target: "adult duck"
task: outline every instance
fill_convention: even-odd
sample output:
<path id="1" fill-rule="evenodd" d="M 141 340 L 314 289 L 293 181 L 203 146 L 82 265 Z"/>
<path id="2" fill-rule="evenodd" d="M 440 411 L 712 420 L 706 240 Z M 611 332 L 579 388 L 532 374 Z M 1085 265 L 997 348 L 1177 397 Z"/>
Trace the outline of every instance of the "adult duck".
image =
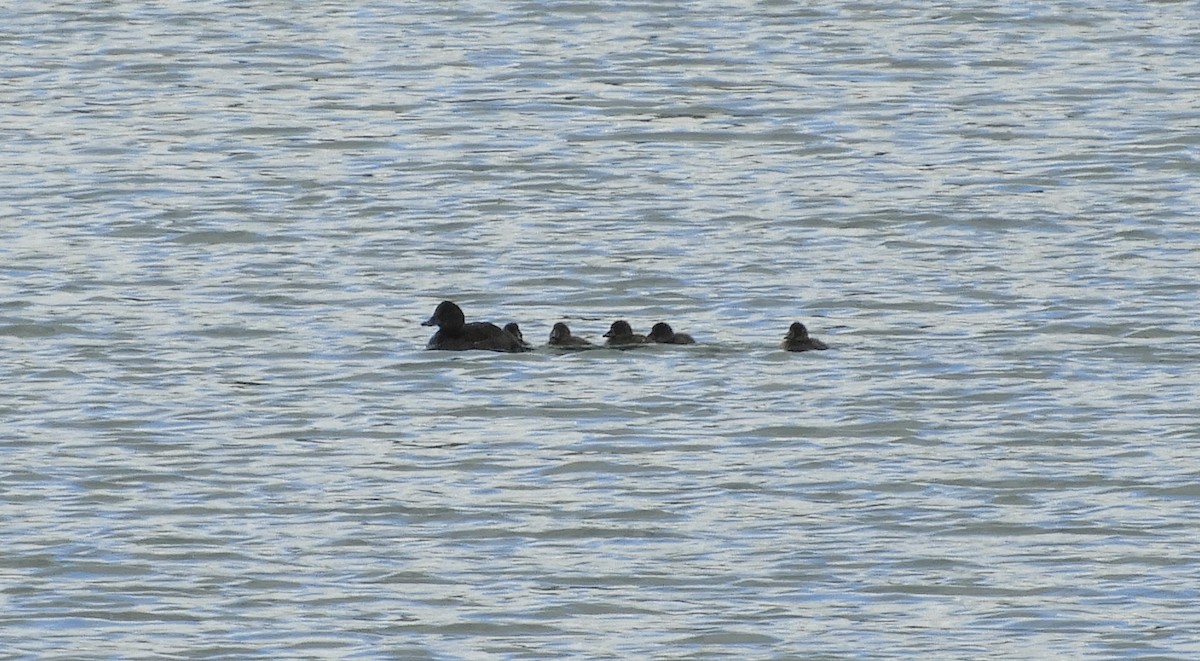
<path id="1" fill-rule="evenodd" d="M 469 350 L 486 350 L 502 352 L 521 352 L 527 350 L 520 339 L 509 332 L 489 322 L 478 322 L 466 323 L 464 314 L 458 305 L 450 301 L 443 301 L 438 305 L 433 314 L 427 321 L 422 322 L 422 326 L 436 326 L 440 329 L 430 339 L 426 348 L 432 350 L 464 351 Z"/>

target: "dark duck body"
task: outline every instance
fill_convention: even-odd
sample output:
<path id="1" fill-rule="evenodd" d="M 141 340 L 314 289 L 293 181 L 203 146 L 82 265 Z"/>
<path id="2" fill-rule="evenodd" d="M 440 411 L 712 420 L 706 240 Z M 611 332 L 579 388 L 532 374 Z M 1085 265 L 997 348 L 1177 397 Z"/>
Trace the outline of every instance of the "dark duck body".
<path id="1" fill-rule="evenodd" d="M 631 326 L 627 321 L 621 320 L 617 320 L 611 325 L 610 330 L 603 336 L 607 339 L 606 344 L 609 346 L 624 346 L 645 344 L 650 341 L 643 335 L 633 333 Z"/>
<path id="2" fill-rule="evenodd" d="M 653 326 L 647 338 L 651 342 L 665 344 L 695 344 L 695 340 L 687 333 L 675 333 L 670 325 L 664 322 L 659 322 Z"/>
<path id="3" fill-rule="evenodd" d="M 784 350 L 791 351 L 823 350 L 830 348 L 825 343 L 815 338 L 810 337 L 806 328 L 801 322 L 794 322 L 791 325 L 781 345 Z"/>
<path id="4" fill-rule="evenodd" d="M 519 338 L 495 325 L 487 322 L 478 322 L 466 323 L 464 315 L 460 307 L 451 301 L 444 301 L 439 304 L 430 318 L 421 325 L 426 326 L 438 326 L 439 330 L 430 339 L 426 348 L 433 350 L 448 350 L 452 351 L 483 350 L 503 352 L 521 352 L 527 350 Z"/>
<path id="5" fill-rule="evenodd" d="M 589 341 L 583 338 L 572 335 L 568 326 L 564 322 L 559 322 L 554 324 L 548 340 L 548 345 L 565 348 L 584 348 L 593 346 Z"/>

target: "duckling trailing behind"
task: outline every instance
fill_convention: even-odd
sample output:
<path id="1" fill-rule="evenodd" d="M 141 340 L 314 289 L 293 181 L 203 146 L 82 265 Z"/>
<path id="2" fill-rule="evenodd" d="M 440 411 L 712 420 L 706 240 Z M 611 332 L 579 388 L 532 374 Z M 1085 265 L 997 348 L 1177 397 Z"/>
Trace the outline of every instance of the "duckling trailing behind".
<path id="1" fill-rule="evenodd" d="M 810 337 L 806 328 L 801 322 L 794 322 L 791 325 L 781 344 L 781 348 L 788 351 L 824 350 L 830 348 L 825 343 L 815 338 Z"/>
<path id="2" fill-rule="evenodd" d="M 659 322 L 653 326 L 647 338 L 651 342 L 665 344 L 695 344 L 695 340 L 687 333 L 675 333 L 670 325 L 664 322 Z"/>
<path id="3" fill-rule="evenodd" d="M 548 340 L 549 345 L 562 348 L 585 348 L 595 346 L 586 339 L 572 335 L 568 326 L 564 322 L 559 322 L 554 324 Z"/>
<path id="4" fill-rule="evenodd" d="M 518 324 L 515 322 L 508 322 L 502 329 L 515 337 L 516 337 L 523 347 L 527 350 L 532 350 L 533 346 L 523 340 L 523 335 Z"/>
<path id="5" fill-rule="evenodd" d="M 634 333 L 629 323 L 624 320 L 617 320 L 611 325 L 610 330 L 603 336 L 607 338 L 606 346 L 624 346 L 644 344 L 651 342 L 643 335 Z"/>

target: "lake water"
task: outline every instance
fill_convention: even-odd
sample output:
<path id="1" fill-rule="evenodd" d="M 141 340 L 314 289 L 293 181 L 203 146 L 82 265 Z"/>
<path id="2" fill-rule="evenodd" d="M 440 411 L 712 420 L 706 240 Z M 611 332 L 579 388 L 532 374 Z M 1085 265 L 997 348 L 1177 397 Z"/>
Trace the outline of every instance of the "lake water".
<path id="1" fill-rule="evenodd" d="M 134 2 L 11 3 L 0 8 L 4 69 L 0 83 L 0 376 L 0 645 L 3 658 L 804 659 L 1197 659 L 1200 615 L 1200 20 L 1192 2 L 1033 3 L 547 2 Z M 540 350 L 524 354 L 424 351 L 431 330 L 419 325 L 443 298 L 460 302 L 470 320 L 517 321 Z M 558 353 L 543 346 L 556 320 L 594 341 L 619 317 L 643 332 L 660 319 L 698 337 L 698 346 Z M 833 349 L 786 354 L 777 344 L 795 319 Z"/>

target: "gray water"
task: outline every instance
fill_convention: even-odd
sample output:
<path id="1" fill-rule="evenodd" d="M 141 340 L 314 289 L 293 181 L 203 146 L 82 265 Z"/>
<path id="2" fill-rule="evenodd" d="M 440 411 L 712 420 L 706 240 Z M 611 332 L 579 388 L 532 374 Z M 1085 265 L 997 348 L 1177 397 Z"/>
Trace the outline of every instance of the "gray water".
<path id="1" fill-rule="evenodd" d="M 1197 658 L 1200 654 L 1200 345 L 1197 336 L 1200 183 L 1200 21 L 1194 3 L 414 2 L 410 3 L 136 2 L 9 3 L 0 8 L 0 285 L 0 550 L 0 654 L 3 658 L 862 659 Z M 475 320 L 520 321 L 535 353 L 425 352 L 427 315 L 448 297 Z M 660 319 L 698 337 L 698 346 L 558 353 L 543 346 L 555 320 L 594 341 L 619 317 L 643 331 Z M 833 349 L 790 355 L 776 346 L 791 321 L 801 320 Z"/>

